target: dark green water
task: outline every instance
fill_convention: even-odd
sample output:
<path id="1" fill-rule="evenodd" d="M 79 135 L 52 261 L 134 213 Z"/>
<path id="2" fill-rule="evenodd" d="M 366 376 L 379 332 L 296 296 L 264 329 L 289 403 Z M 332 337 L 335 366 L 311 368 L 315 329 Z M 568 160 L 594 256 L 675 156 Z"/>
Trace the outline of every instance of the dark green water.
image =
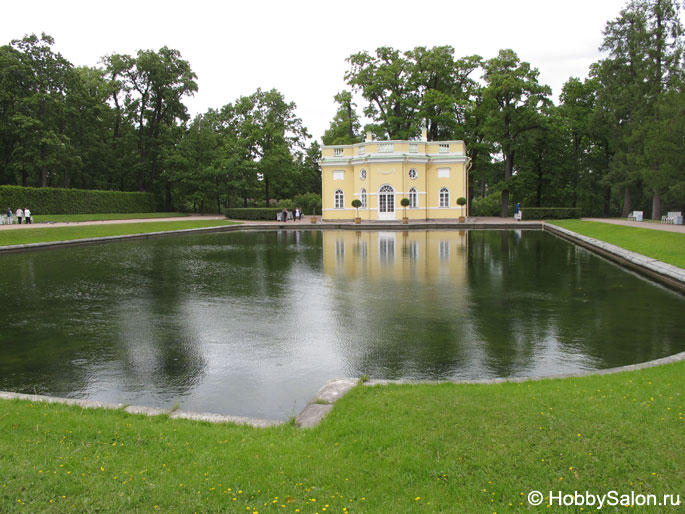
<path id="1" fill-rule="evenodd" d="M 465 379 L 543 375 L 613 367 L 655 359 L 685 350 L 685 299 L 551 235 L 534 231 L 408 232 L 294 231 L 242 232 L 161 238 L 0 256 L 0 390 L 85 398 L 168 408 L 178 403 L 182 409 L 281 419 L 298 412 L 329 377 L 367 375 L 374 378 Z"/>

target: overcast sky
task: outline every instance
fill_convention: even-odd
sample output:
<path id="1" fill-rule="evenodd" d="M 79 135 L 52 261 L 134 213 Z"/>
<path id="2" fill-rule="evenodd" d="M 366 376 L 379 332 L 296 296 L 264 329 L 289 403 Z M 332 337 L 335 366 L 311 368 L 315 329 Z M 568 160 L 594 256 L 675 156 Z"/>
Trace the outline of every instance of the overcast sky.
<path id="1" fill-rule="evenodd" d="M 354 53 L 387 45 L 403 51 L 419 46 L 452 45 L 456 57 L 478 54 L 487 59 L 496 55 L 500 48 L 511 48 L 540 71 L 539 81 L 552 87 L 555 101 L 564 82 L 571 76 L 586 77 L 589 65 L 601 57 L 599 50 L 606 21 L 617 17 L 627 0 L 577 0 L 573 2 L 553 0 L 478 0 L 469 2 L 454 0 L 436 2 L 351 0 L 345 2 L 246 0 L 234 2 L 118 0 L 114 2 L 34 0 L 5 2 L 0 19 L 0 45 L 28 34 L 45 32 L 56 40 L 54 48 L 75 65 L 96 66 L 103 55 L 116 52 L 134 54 L 139 49 L 158 49 L 165 45 L 180 51 L 198 77 L 199 91 L 185 102 L 192 115 L 222 106 L 256 90 L 276 88 L 297 105 L 297 113 L 314 138 L 319 139 L 335 113 L 334 95 L 346 87 L 343 77 L 348 68 L 345 58 Z"/>

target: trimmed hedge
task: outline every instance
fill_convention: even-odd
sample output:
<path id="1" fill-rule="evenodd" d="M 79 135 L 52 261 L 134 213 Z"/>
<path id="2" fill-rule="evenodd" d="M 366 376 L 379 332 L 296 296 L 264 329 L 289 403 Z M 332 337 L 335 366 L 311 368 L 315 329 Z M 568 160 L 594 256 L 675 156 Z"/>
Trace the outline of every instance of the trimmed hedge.
<path id="1" fill-rule="evenodd" d="M 140 213 L 157 211 L 157 201 L 155 196 L 150 193 L 108 191 L 54 188 L 36 188 L 16 186 L 0 186 L 0 209 L 3 214 L 8 206 L 14 212 L 18 208 L 29 208 L 32 214 L 38 215 L 53 214 L 84 214 L 107 213 Z"/>
<path id="2" fill-rule="evenodd" d="M 276 215 L 282 211 L 282 208 L 224 208 L 224 214 L 228 219 L 249 220 L 255 220 L 276 221 Z"/>
<path id="3" fill-rule="evenodd" d="M 544 207 L 537 208 L 535 207 L 527 207 L 521 208 L 522 214 L 522 218 L 526 220 L 564 219 L 575 219 L 580 218 L 582 214 L 582 210 L 579 208 L 564 207 L 566 208 Z"/>

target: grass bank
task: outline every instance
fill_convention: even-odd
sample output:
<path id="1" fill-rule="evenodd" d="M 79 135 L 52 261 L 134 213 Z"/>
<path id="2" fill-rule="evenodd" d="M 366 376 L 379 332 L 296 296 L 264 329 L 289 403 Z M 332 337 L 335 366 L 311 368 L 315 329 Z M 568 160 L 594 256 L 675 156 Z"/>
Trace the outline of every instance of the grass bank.
<path id="1" fill-rule="evenodd" d="M 635 372 L 561 380 L 491 385 L 437 385 L 358 387 L 337 403 L 331 414 L 315 429 L 302 430 L 290 425 L 262 429 L 138 416 L 121 412 L 14 401 L 0 401 L 0 512 L 132 512 L 367 513 L 452 513 L 561 512 L 580 511 L 569 507 L 531 508 L 526 497 L 531 490 L 548 491 L 635 494 L 680 494 L 685 501 L 685 386 L 685 361 Z M 677 512 L 677 507 L 637 508 L 630 512 Z"/>
<path id="2" fill-rule="evenodd" d="M 218 226 L 231 225 L 237 223 L 219 219 L 221 220 L 188 220 L 135 223 L 108 224 L 61 227 L 30 228 L 11 230 L 0 230 L 0 246 L 80 239 L 98 237 L 136 234 Z"/>
<path id="3" fill-rule="evenodd" d="M 99 214 L 82 214 L 60 215 L 35 215 L 33 218 L 35 223 L 45 223 L 52 222 L 56 223 L 69 222 L 97 221 L 114 220 L 143 219 L 182 217 L 188 216 L 190 214 L 174 212 L 155 212 L 153 213 L 121 213 Z"/>
<path id="4" fill-rule="evenodd" d="M 595 238 L 618 246 L 630 251 L 638 253 L 685 269 L 685 235 L 678 233 L 596 222 L 577 220 L 565 220 L 559 221 L 555 220 L 548 223 L 562 227 L 582 235 Z"/>

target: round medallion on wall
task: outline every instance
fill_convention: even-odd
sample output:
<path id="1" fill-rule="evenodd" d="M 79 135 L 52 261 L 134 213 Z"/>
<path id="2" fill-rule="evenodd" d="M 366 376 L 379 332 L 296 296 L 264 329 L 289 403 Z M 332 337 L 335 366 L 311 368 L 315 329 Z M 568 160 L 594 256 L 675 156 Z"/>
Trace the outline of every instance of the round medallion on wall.
<path id="1" fill-rule="evenodd" d="M 416 169 L 415 168 L 411 168 L 408 173 L 410 179 L 416 179 L 418 175 L 418 173 Z"/>
<path id="2" fill-rule="evenodd" d="M 366 177 L 367 173 L 365 169 L 362 169 L 360 172 L 360 178 L 362 181 L 366 179 Z"/>

